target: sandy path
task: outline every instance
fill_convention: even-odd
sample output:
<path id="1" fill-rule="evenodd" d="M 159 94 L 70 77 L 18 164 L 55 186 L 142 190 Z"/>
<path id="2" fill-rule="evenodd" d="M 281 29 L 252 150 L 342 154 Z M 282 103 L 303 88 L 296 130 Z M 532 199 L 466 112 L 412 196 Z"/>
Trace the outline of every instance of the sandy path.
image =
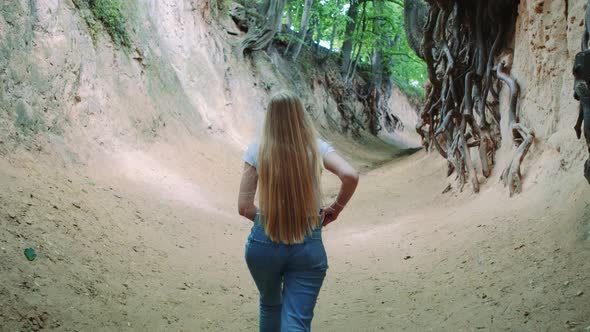
<path id="1" fill-rule="evenodd" d="M 0 326 L 7 330 L 50 328 L 61 330 L 172 330 L 251 331 L 257 328 L 257 293 L 243 261 L 243 246 L 249 230 L 248 221 L 237 216 L 235 202 L 241 166 L 238 153 L 226 154 L 221 143 L 210 142 L 180 156 L 163 147 L 111 156 L 98 166 L 75 169 L 50 169 L 47 164 L 25 157 L 1 160 L 0 182 L 5 189 L 0 195 L 1 243 Z M 318 304 L 313 328 L 318 331 L 480 330 L 549 331 L 569 329 L 583 331 L 590 323 L 590 244 L 583 237 L 582 221 L 590 219 L 590 191 L 585 184 L 565 183 L 572 189 L 557 195 L 555 189 L 543 190 L 540 184 L 524 195 L 511 199 L 493 183 L 480 194 L 456 193 L 440 194 L 449 181 L 444 176 L 444 160 L 418 153 L 363 174 L 357 194 L 339 220 L 324 232 L 330 267 Z M 36 247 L 40 257 L 32 263 L 25 261 L 21 251 L 28 245 Z M 327 173 L 324 179 L 327 197 L 335 193 L 337 180 Z"/>
<path id="2" fill-rule="evenodd" d="M 533 195 L 509 199 L 503 190 L 489 189 L 479 195 L 463 194 L 439 194 L 446 185 L 443 162 L 419 155 L 369 173 L 363 179 L 363 184 L 341 228 L 327 234 L 326 242 L 331 256 L 331 271 L 319 306 L 317 327 L 321 330 L 383 330 L 390 331 L 407 330 L 426 331 L 431 330 L 468 331 L 479 330 L 550 331 L 590 325 L 590 301 L 585 295 L 575 296 L 590 286 L 590 270 L 588 244 L 575 241 L 576 236 L 570 229 L 574 223 L 590 219 L 590 200 L 587 187 L 567 198 L 557 199 L 553 196 Z M 470 203 L 461 205 L 458 198 L 464 198 Z M 577 197 L 576 201 L 565 203 L 570 197 Z"/>

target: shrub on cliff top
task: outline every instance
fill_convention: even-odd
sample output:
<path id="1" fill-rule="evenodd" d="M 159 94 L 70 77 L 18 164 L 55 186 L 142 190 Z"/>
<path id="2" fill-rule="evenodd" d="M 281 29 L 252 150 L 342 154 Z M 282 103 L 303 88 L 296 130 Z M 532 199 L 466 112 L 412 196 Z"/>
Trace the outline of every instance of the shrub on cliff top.
<path id="1" fill-rule="evenodd" d="M 125 26 L 125 21 L 120 8 L 120 0 L 88 0 L 91 9 L 96 19 L 101 22 L 115 43 L 128 47 L 131 47 L 130 39 Z"/>
<path id="2" fill-rule="evenodd" d="M 84 17 L 91 31 L 93 38 L 95 37 L 100 23 L 110 36 L 115 44 L 123 46 L 127 48 L 131 46 L 131 41 L 125 25 L 126 21 L 121 10 L 121 0 L 74 0 L 74 4 L 79 8 L 83 9 L 85 8 L 89 9 L 92 15 L 85 15 Z"/>

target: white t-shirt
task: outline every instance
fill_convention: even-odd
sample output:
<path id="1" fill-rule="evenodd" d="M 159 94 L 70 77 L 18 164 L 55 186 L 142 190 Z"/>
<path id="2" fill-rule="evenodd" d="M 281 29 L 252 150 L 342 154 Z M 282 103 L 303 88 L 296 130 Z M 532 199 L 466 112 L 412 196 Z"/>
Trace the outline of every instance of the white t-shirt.
<path id="1" fill-rule="evenodd" d="M 257 169 L 257 162 L 259 146 L 259 142 L 254 142 L 249 145 L 247 149 L 242 158 L 246 162 Z M 329 153 L 335 151 L 333 147 L 330 144 L 319 138 L 318 137 L 317 142 L 318 146 L 321 157 L 323 158 Z"/>

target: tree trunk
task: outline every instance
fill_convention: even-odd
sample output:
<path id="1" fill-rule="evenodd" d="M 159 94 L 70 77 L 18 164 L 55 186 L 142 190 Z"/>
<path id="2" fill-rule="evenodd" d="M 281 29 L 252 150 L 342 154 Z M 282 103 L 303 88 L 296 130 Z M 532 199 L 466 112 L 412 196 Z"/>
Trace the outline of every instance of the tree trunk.
<path id="1" fill-rule="evenodd" d="M 332 31 L 330 42 L 329 50 L 328 54 L 332 54 L 331 53 L 333 50 L 333 48 L 335 37 L 337 30 L 337 22 L 338 24 L 337 18 L 337 14 L 334 14 L 333 28 Z M 340 4 L 340 0 L 337 0 L 336 3 L 336 8 L 339 8 Z"/>
<path id="2" fill-rule="evenodd" d="M 286 5 L 290 6 L 288 8 L 286 19 L 286 24 L 289 30 L 291 29 L 292 23 L 292 7 L 290 5 L 290 0 L 289 3 Z"/>
<path id="3" fill-rule="evenodd" d="M 363 5 L 361 17 L 361 30 L 356 32 L 356 39 L 360 41 L 358 45 L 356 53 L 352 52 L 351 57 L 352 61 L 349 59 L 349 65 L 346 72 L 344 77 L 347 84 L 355 75 L 358 64 L 363 47 L 363 43 L 367 26 L 366 9 L 366 2 L 364 2 Z"/>
<path id="4" fill-rule="evenodd" d="M 372 86 L 375 88 L 380 89 L 383 78 L 383 59 L 384 39 L 385 37 L 382 32 L 383 19 L 378 16 L 373 19 L 373 33 L 377 37 L 373 51 L 372 62 Z M 384 5 L 383 0 L 374 0 L 373 4 L 377 13 L 383 13 L 383 7 Z"/>
<path id="5" fill-rule="evenodd" d="M 373 19 L 373 32 L 377 39 L 373 50 L 372 61 L 372 68 L 371 93 L 370 95 L 372 99 L 371 106 L 372 106 L 370 124 L 370 129 L 372 133 L 376 135 L 380 129 L 379 126 L 379 119 L 382 114 L 383 105 L 383 94 L 384 66 L 383 62 L 384 58 L 385 36 L 383 33 L 383 18 L 378 16 Z M 374 0 L 373 4 L 377 13 L 384 13 L 384 4 L 383 0 Z"/>
<path id="6" fill-rule="evenodd" d="M 356 74 L 357 67 L 360 60 L 360 56 L 363 49 L 363 44 L 362 40 L 359 44 L 354 61 L 353 61 L 345 80 L 348 83 Z M 364 36 L 364 32 L 362 35 Z"/>
<path id="7" fill-rule="evenodd" d="M 267 0 L 262 8 L 267 8 L 264 21 L 260 28 L 251 28 L 246 36 L 234 50 L 237 57 L 241 59 L 246 51 L 255 51 L 265 49 L 272 41 L 276 33 L 279 29 L 286 0 Z"/>
<path id="8" fill-rule="evenodd" d="M 382 60 L 384 69 L 383 73 L 382 92 L 380 100 L 378 104 L 378 115 L 380 118 L 385 120 L 385 130 L 392 132 L 399 129 L 403 129 L 403 124 L 399 118 L 392 113 L 388 102 L 392 95 L 394 86 L 394 81 L 392 72 L 395 64 L 393 56 L 386 56 L 384 55 Z M 387 38 L 385 45 L 386 49 L 394 49 L 399 42 L 401 36 L 397 35 L 392 39 Z"/>
<path id="9" fill-rule="evenodd" d="M 294 39 L 293 37 L 295 30 L 295 28 L 291 29 L 291 25 L 294 23 L 291 20 L 291 24 L 289 27 L 289 41 L 286 48 L 285 49 L 283 55 L 286 57 L 290 52 L 291 51 Z M 299 15 L 300 7 L 298 1 L 298 0 L 295 1 L 295 2 L 297 10 L 296 10 L 295 14 L 295 18 L 296 20 Z M 289 8 L 292 9 L 292 6 Z"/>
<path id="10" fill-rule="evenodd" d="M 303 44 L 306 38 L 307 32 L 307 28 L 309 21 L 310 16 L 311 8 L 313 4 L 313 0 L 305 0 L 304 10 L 301 21 L 300 27 L 295 45 L 295 46 L 291 54 L 289 54 L 290 58 L 295 61 L 299 55 Z"/>
<path id="11" fill-rule="evenodd" d="M 342 53 L 342 63 L 341 68 L 342 76 L 345 76 L 348 72 L 351 60 L 351 55 L 353 48 L 353 42 L 352 38 L 354 33 L 356 29 L 356 22 L 358 14 L 358 10 L 359 0 L 350 0 L 350 6 L 347 15 L 349 19 L 346 25 L 344 40 L 341 53 Z"/>
<path id="12" fill-rule="evenodd" d="M 320 44 L 320 43 L 322 39 L 322 32 L 321 21 L 319 17 L 317 16 L 316 15 L 314 20 L 317 33 L 316 48 L 316 56 L 318 56 L 320 55 L 320 51 L 322 48 L 322 46 Z"/>
<path id="13" fill-rule="evenodd" d="M 404 11 L 405 29 L 408 42 L 410 46 L 420 58 L 424 58 L 420 47 L 422 42 L 423 32 L 428 16 L 429 7 L 423 0 L 404 0 Z"/>

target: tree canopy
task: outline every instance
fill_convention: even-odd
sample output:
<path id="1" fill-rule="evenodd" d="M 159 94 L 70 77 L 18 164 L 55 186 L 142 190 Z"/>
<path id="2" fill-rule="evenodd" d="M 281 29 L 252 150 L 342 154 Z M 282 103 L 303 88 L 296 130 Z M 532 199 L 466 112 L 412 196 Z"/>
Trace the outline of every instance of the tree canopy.
<path id="1" fill-rule="evenodd" d="M 319 56 L 338 56 L 342 66 L 341 71 L 345 80 L 349 81 L 356 75 L 360 74 L 368 77 L 369 81 L 381 80 L 385 81 L 390 80 L 407 94 L 421 98 L 425 97 L 423 85 L 427 77 L 425 63 L 412 50 L 406 37 L 404 25 L 404 2 L 400 0 L 287 0 L 284 6 L 281 20 L 282 24 L 290 29 L 274 36 L 289 43 L 285 55 L 296 61 L 301 47 L 313 48 Z M 260 13 L 267 13 L 268 1 L 243 0 L 242 4 L 247 8 L 258 8 Z"/>
<path id="2" fill-rule="evenodd" d="M 314 42 L 334 52 L 350 52 L 350 62 L 347 69 L 348 78 L 360 69 L 374 75 L 378 74 L 373 70 L 365 70 L 376 66 L 381 65 L 380 70 L 385 77 L 390 77 L 396 85 L 406 93 L 418 96 L 423 96 L 423 84 L 426 78 L 426 65 L 414 52 L 410 47 L 404 29 L 404 6 L 403 1 L 367 0 L 314 0 L 312 7 L 309 28 Z M 298 32 L 302 22 L 301 17 L 304 12 L 305 0 L 291 0 L 286 9 L 284 23 L 291 22 L 291 28 Z M 347 40 L 351 42 L 352 48 L 347 50 L 343 46 Z M 375 64 L 379 60 L 382 64 Z"/>

